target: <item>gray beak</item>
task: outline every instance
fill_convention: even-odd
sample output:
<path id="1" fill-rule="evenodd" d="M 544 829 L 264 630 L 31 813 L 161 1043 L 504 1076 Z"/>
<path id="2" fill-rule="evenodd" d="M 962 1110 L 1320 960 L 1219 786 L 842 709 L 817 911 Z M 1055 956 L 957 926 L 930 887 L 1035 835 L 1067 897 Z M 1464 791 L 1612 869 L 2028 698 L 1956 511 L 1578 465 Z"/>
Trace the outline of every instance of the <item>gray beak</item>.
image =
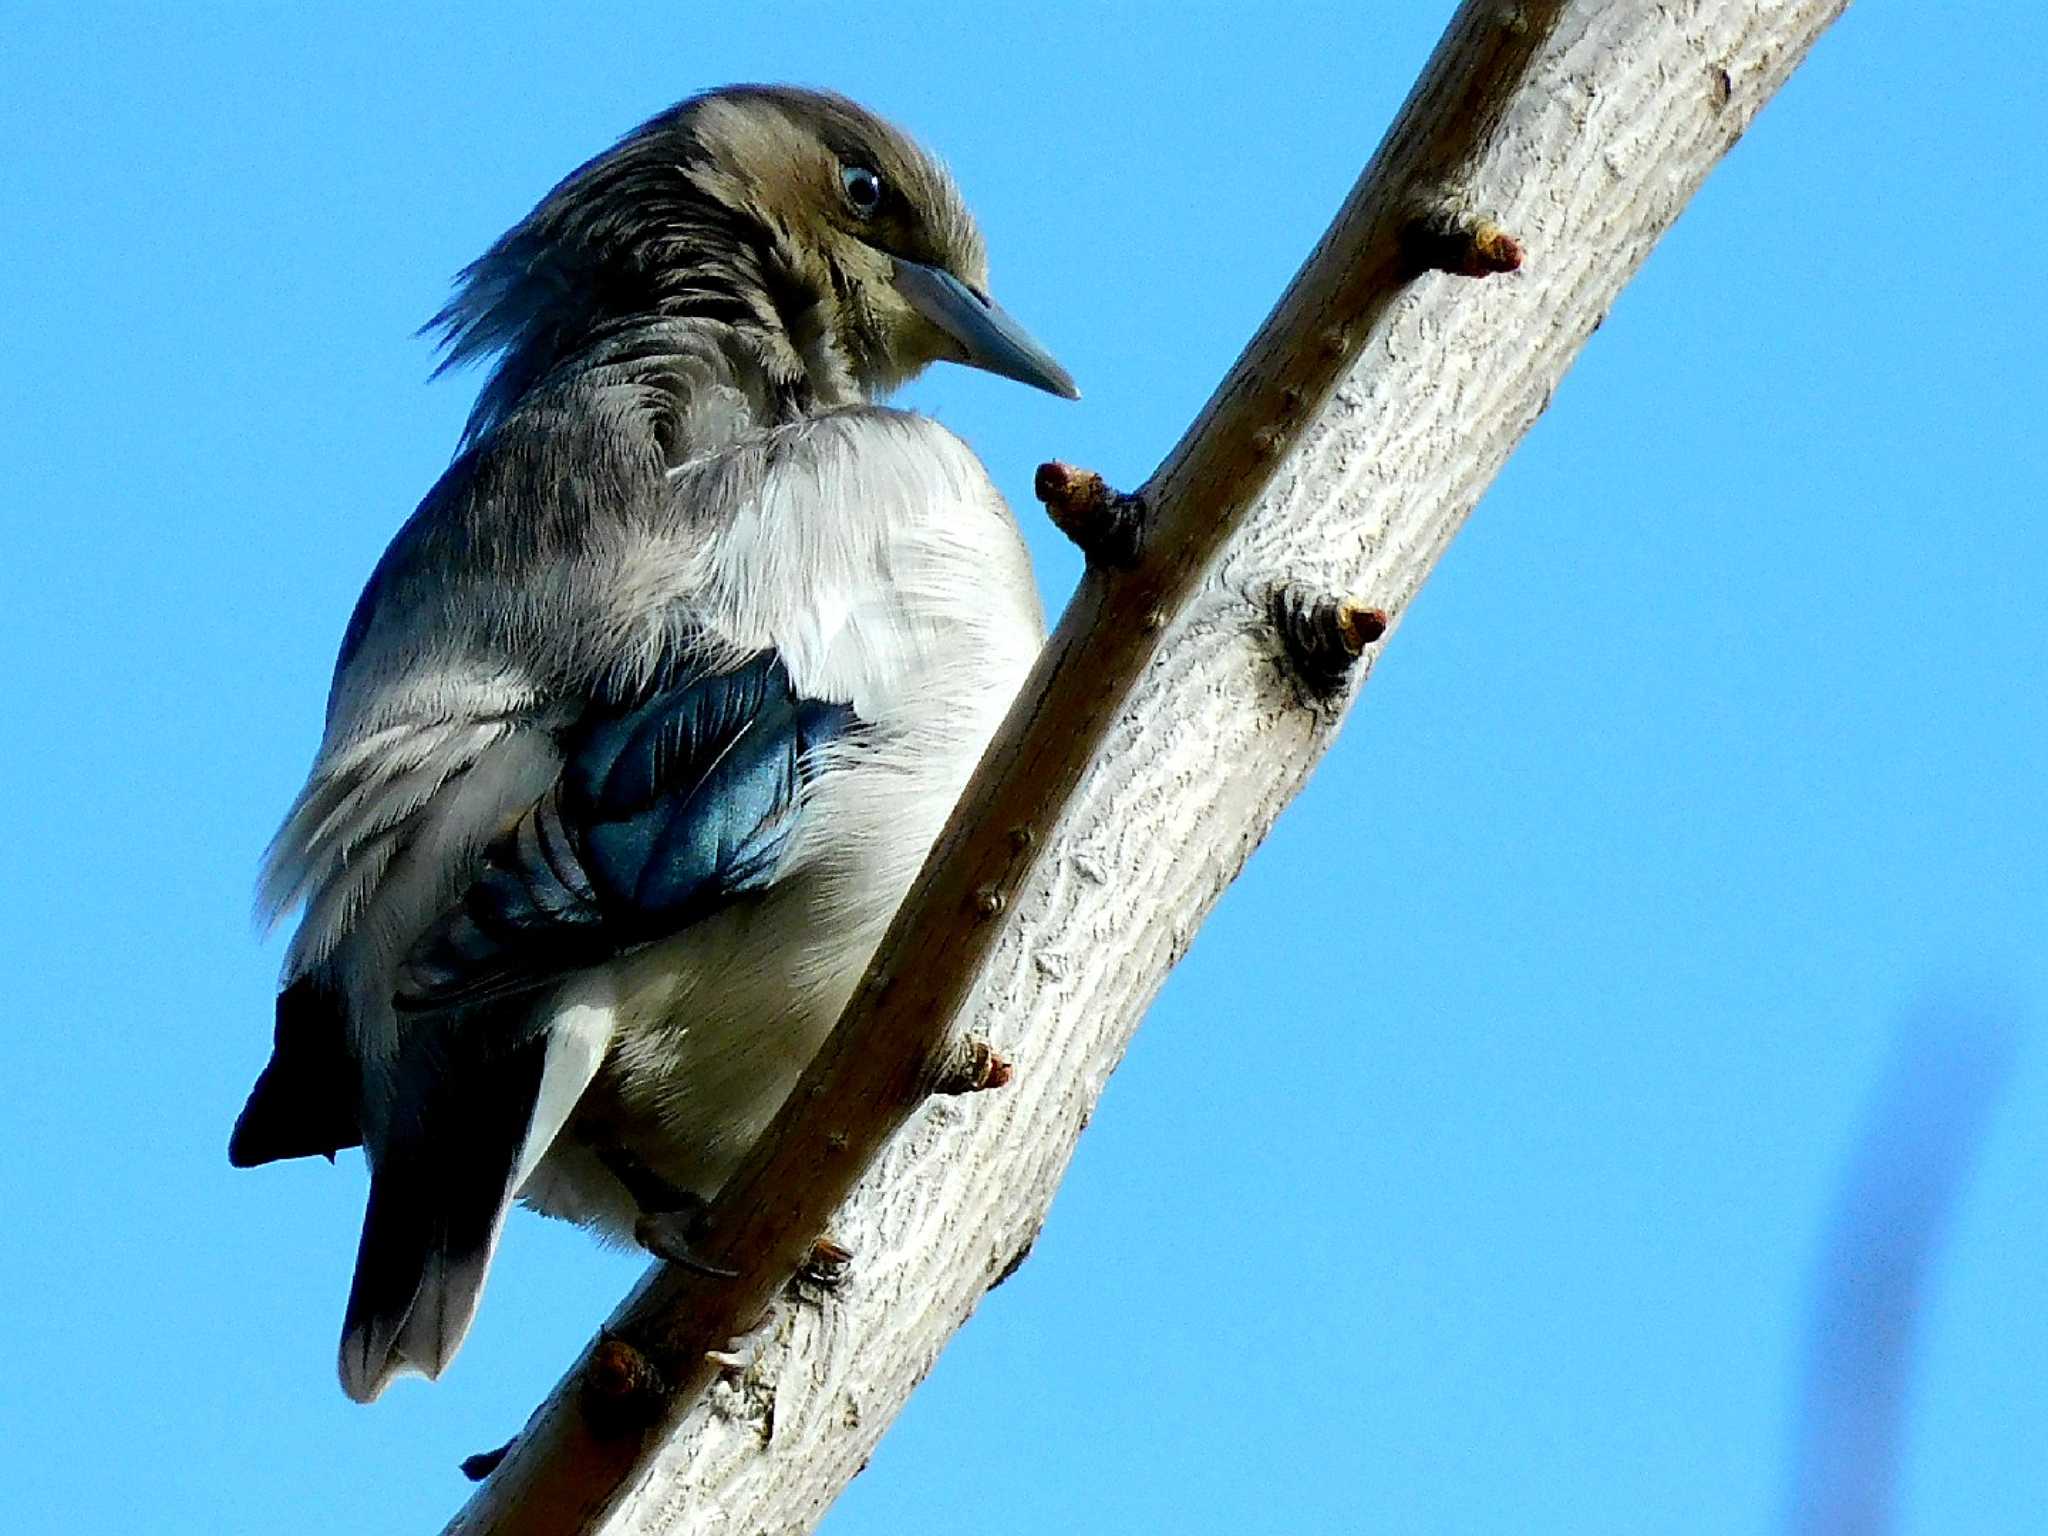
<path id="1" fill-rule="evenodd" d="M 896 257 L 894 280 L 896 287 L 924 317 L 962 346 L 968 364 L 1042 389 L 1071 400 L 1081 396 L 1072 379 L 1060 364 L 999 306 L 941 268 Z"/>

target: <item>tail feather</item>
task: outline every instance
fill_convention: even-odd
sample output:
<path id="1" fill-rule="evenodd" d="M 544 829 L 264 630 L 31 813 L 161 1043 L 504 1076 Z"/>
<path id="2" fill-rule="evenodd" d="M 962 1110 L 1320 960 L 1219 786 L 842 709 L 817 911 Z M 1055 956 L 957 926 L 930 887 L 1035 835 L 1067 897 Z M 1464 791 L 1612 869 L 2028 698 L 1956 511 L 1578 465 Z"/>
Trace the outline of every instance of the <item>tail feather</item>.
<path id="1" fill-rule="evenodd" d="M 409 1086 L 420 1086 L 376 1152 L 368 1207 L 340 1346 L 339 1367 L 343 1389 L 358 1402 L 374 1401 L 395 1376 L 409 1368 L 437 1378 L 459 1347 L 471 1324 L 514 1188 L 548 1053 L 542 1036 L 493 1059 L 467 1061 L 458 1072 L 447 1062 L 405 1074 Z"/>
<path id="2" fill-rule="evenodd" d="M 344 1391 L 358 1402 L 371 1402 L 405 1369 L 437 1378 L 460 1347 L 474 1316 L 510 1203 L 556 1137 L 605 1057 L 615 1019 L 608 985 L 595 978 L 569 990 L 545 1030 L 489 1056 L 463 1043 L 474 1038 L 457 1023 L 433 1031 L 398 1076 L 406 1096 L 374 1155 L 370 1196 L 340 1348 L 339 1369 Z"/>

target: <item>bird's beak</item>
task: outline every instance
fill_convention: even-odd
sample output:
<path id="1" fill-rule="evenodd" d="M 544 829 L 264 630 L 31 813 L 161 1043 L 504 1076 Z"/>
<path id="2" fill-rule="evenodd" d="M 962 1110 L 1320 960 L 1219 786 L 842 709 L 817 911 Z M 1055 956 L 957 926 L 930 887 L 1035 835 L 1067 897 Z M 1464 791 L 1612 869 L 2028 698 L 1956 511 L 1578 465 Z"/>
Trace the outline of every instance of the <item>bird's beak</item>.
<path id="1" fill-rule="evenodd" d="M 1034 386 L 1071 400 L 1081 396 L 1068 372 L 1002 308 L 941 268 L 896 257 L 894 281 L 897 288 L 920 314 L 962 347 L 964 363 Z"/>

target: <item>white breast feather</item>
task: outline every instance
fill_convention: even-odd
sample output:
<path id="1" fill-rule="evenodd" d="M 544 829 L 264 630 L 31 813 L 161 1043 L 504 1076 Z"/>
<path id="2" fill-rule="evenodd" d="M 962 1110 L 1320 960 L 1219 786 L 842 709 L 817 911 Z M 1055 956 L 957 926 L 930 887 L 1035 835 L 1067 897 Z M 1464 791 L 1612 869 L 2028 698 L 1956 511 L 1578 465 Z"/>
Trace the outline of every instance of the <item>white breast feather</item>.
<path id="1" fill-rule="evenodd" d="M 593 1045 L 610 1033 L 613 1057 L 601 1075 L 644 1159 L 677 1186 L 711 1193 L 772 1113 L 833 1022 L 1042 642 L 1043 621 L 1020 533 L 977 459 L 956 437 L 928 419 L 866 408 L 830 414 L 726 450 L 753 463 L 700 461 L 676 471 L 677 488 L 737 484 L 749 492 L 732 508 L 696 506 L 674 530 L 620 529 L 611 544 L 593 539 L 592 569 L 549 582 L 568 610 L 538 631 L 566 653 L 554 666 L 632 675 L 677 642 L 738 658 L 764 648 L 778 652 L 800 696 L 851 703 L 863 726 L 855 738 L 825 748 L 770 891 L 564 987 L 559 1004 L 578 1059 L 548 1077 L 556 1099 L 585 1075 Z M 540 692 L 513 658 L 434 658 L 430 651 L 346 678 L 320 761 L 273 846 L 262 890 L 272 912 L 303 901 L 307 912 L 287 963 L 288 975 L 327 961 L 339 964 L 366 1055 L 388 1056 L 399 1028 L 389 1005 L 397 965 L 425 927 L 452 903 L 482 847 L 551 783 L 560 761 Z M 563 1136 L 526 1182 L 526 1199 L 544 1209 L 629 1233 L 633 1213 L 588 1153 Z M 559 1125 L 569 1108 L 551 1101 L 546 1118 Z"/>

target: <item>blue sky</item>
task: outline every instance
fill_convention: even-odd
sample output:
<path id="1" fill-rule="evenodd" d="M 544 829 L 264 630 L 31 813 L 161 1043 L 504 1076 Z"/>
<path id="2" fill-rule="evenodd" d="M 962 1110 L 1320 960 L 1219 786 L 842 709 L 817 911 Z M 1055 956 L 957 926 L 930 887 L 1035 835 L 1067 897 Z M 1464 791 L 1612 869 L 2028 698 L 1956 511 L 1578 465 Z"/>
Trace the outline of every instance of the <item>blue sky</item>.
<path id="1" fill-rule="evenodd" d="M 2048 29 L 2035 5 L 1855 6 L 1711 181 L 1616 308 L 1409 615 L 1341 741 L 1169 981 L 1095 1119 L 1031 1263 L 981 1309 L 824 1527 L 827 1531 L 1762 1532 L 1784 1529 L 1816 1286 L 1854 1167 L 1894 1194 L 1958 1154 L 1941 1133 L 1985 1060 L 2004 1060 L 1914 1313 L 1897 1529 L 2031 1533 L 2048 1495 L 2048 1095 L 2043 683 L 2048 624 L 2039 99 Z M 474 381 L 428 383 L 424 321 L 451 275 L 574 163 L 674 98 L 735 78 L 841 87 L 911 126 L 951 161 L 990 237 L 997 292 L 1077 375 L 1079 406 L 947 369 L 907 393 L 973 441 L 1021 512 L 1055 610 L 1076 570 L 1028 497 L 1032 465 L 1056 454 L 1138 482 L 1197 409 L 1337 204 L 1444 24 L 1448 1 L 1294 11 L 1288 26 L 1193 8 L 631 7 L 69 7 L 15 6 L 0 119 L 0 411 L 14 452 L 1 495 L 1 915 L 16 1024 L 1 1037 L 9 1241 L 0 1245 L 0 1475 L 19 1530 L 430 1530 L 465 1496 L 454 1463 L 511 1434 L 638 1269 L 566 1228 L 515 1217 L 478 1329 L 448 1379 L 353 1408 L 331 1364 L 365 1182 L 356 1161 L 231 1172 L 225 1134 L 265 1051 L 278 946 L 249 930 L 252 867 L 311 755 L 332 652 L 361 578 L 452 448 Z M 1859 1153 L 1878 1107 L 1895 1101 L 1901 1135 Z"/>

